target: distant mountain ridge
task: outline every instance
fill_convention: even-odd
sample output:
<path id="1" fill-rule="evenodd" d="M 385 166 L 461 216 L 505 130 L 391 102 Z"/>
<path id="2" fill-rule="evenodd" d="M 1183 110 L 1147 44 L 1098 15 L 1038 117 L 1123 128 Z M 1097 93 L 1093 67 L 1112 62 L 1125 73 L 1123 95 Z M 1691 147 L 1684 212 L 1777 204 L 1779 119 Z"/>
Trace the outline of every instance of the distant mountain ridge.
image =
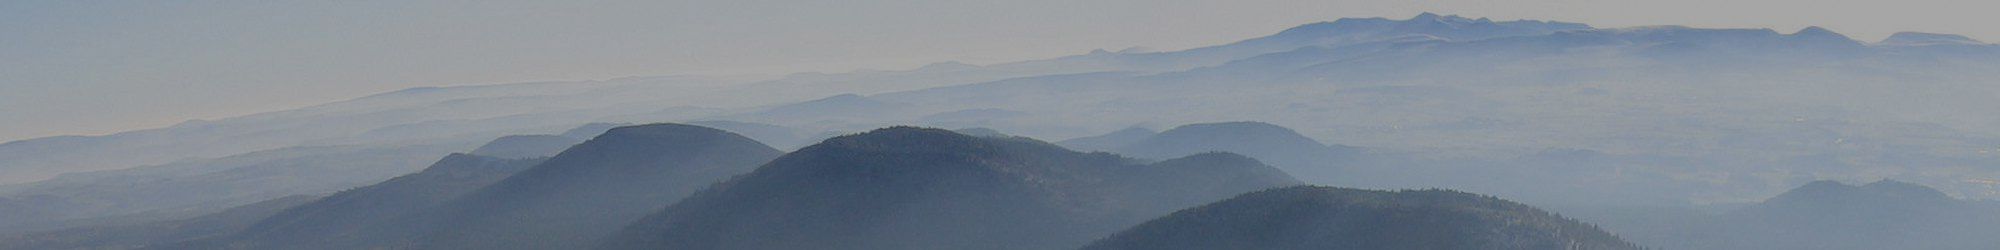
<path id="1" fill-rule="evenodd" d="M 102 136 L 68 136 L 0 143 L 0 183 L 56 178 L 0 190 L 0 231 L 49 229 L 69 222 L 152 211 L 178 218 L 287 195 L 331 192 L 407 173 L 439 156 L 503 135 L 550 134 L 582 124 L 573 137 L 592 138 L 617 125 L 665 121 L 746 121 L 790 129 L 797 137 L 758 125 L 707 123 L 767 143 L 788 149 L 837 135 L 898 123 L 955 128 L 980 127 L 1038 138 L 1068 138 L 1139 125 L 1252 120 L 1294 126 L 1286 137 L 1317 138 L 1340 144 L 1409 151 L 1405 156 L 1447 158 L 1432 166 L 1410 166 L 1424 161 L 1349 162 L 1299 149 L 1320 147 L 1257 136 L 1219 136 L 1195 142 L 1293 146 L 1271 148 L 1184 147 L 1145 157 L 1157 161 L 1218 150 L 1244 154 L 1318 184 L 1330 176 L 1381 180 L 1396 188 L 1476 184 L 1478 192 L 1537 202 L 1514 194 L 1531 193 L 1583 202 L 1638 201 L 1660 203 L 1754 200 L 1791 188 L 1798 179 L 1893 177 L 1976 198 L 2000 197 L 1988 180 L 2000 170 L 1962 167 L 2000 164 L 1988 153 L 2000 135 L 2000 118 L 1982 112 L 2000 90 L 2000 46 L 1949 34 L 1902 34 L 1867 44 L 1825 28 L 1813 27 L 1787 33 L 1769 29 L 1714 29 L 1673 26 L 1605 28 L 1562 22 L 1489 20 L 1426 13 L 1409 19 L 1355 18 L 1305 25 L 1240 42 L 1180 51 L 1100 51 L 1075 56 L 989 65 L 943 63 L 911 70 L 754 77 L 670 77 L 408 89 L 313 107 Z M 1512 160 L 1544 149 L 1578 149 L 1579 159 Z M 1373 164 L 1370 175 L 1356 175 L 1340 164 Z M 1118 152 L 1116 148 L 1062 144 L 1076 149 Z M 1125 134 L 1105 144 L 1138 143 Z"/>
<path id="2" fill-rule="evenodd" d="M 2000 232 L 2000 208 L 1957 199 L 1926 186 L 1893 180 L 1882 180 L 1861 185 L 1852 185 L 1834 181 L 1814 181 L 1755 204 L 1708 218 L 1680 221 L 1678 232 L 1662 232 L 1671 237 L 1653 237 L 1667 240 L 1662 247 L 1702 249 L 1985 249 L 2000 244 L 2000 240 L 1988 237 Z"/>
<path id="3" fill-rule="evenodd" d="M 1358 149 L 1342 146 L 1328 146 L 1285 127 L 1261 122 L 1223 122 L 1219 123 L 1202 123 L 1183 125 L 1113 148 L 1110 152 L 1142 158 L 1162 159 L 1205 152 L 1231 152 L 1256 158 L 1302 178 L 1319 182 L 1331 176 L 1339 175 L 1337 169 L 1343 161 L 1359 153 Z M 1113 133 L 1135 133 L 1121 131 Z"/>
<path id="4" fill-rule="evenodd" d="M 580 139 L 557 135 L 512 135 L 498 138 L 471 151 L 470 154 L 503 158 L 519 159 L 549 157 L 571 146 L 581 143 L 585 139 Z"/>
<path id="5" fill-rule="evenodd" d="M 498 181 L 544 161 L 547 158 L 508 159 L 466 154 L 451 154 L 422 171 L 375 184 L 341 192 L 289 209 L 260 220 L 240 232 L 199 242 L 190 242 L 182 244 L 198 244 L 239 245 L 251 248 L 266 248 L 285 245 L 324 244 L 340 244 L 356 235 L 367 235 L 362 230 L 370 226 L 386 223 L 396 223 L 392 220 L 438 206 L 447 201 Z"/>
<path id="6" fill-rule="evenodd" d="M 746 171 L 782 153 L 741 135 L 711 128 L 678 124 L 649 124 L 616 127 L 547 159 L 504 161 L 530 161 L 533 165 L 507 164 L 519 169 L 505 173 L 487 171 L 475 181 L 438 179 L 457 167 L 440 167 L 334 197 L 351 197 L 353 206 L 309 205 L 294 210 L 317 210 L 276 217 L 259 230 L 246 230 L 241 236 L 209 241 L 189 242 L 189 248 L 320 249 L 390 248 L 401 249 L 542 249 L 583 247 L 655 209 L 676 201 L 697 189 Z M 481 156 L 459 155 L 449 159 L 477 159 Z"/>
<path id="7" fill-rule="evenodd" d="M 1070 149 L 1087 152 L 1094 151 L 1108 151 L 1144 140 L 1159 133 L 1148 128 L 1135 127 L 1131 127 L 1101 135 L 1068 139 L 1056 142 L 1058 144 Z"/>
<path id="8" fill-rule="evenodd" d="M 711 128 L 678 124 L 649 124 L 614 128 L 547 161 L 441 206 L 440 213 L 422 216 L 445 216 L 438 230 L 415 240 L 418 248 L 542 249 L 583 247 L 653 210 L 662 207 L 715 182 L 747 172 L 783 152 L 738 134 Z"/>
<path id="9" fill-rule="evenodd" d="M 301 147 L 264 151 L 230 157 L 117 170 L 69 174 L 47 181 L 12 186 L 3 192 L 7 199 L 0 199 L 0 209 L 22 209 L 45 211 L 39 214 L 8 211 L 0 214 L 0 232 L 15 230 L 38 231 L 109 216 L 134 216 L 166 219 L 200 215 L 231 207 L 295 195 L 318 195 L 365 185 L 418 170 L 441 157 L 466 145 L 420 145 L 395 147 Z M 19 207 L 8 207 L 10 199 L 23 199 Z"/>
<path id="10" fill-rule="evenodd" d="M 1987 43 L 1980 41 L 1961 35 L 1912 32 L 1898 32 L 1874 44 L 1880 45 L 1897 46 L 1920 46 L 1943 45 L 1982 45 Z"/>
<path id="11" fill-rule="evenodd" d="M 175 249 L 172 244 L 179 242 L 225 236 L 241 231 L 260 220 L 290 208 L 316 200 L 321 197 L 300 195 L 283 197 L 222 210 L 216 213 L 183 219 L 133 224 L 91 226 L 51 231 L 34 232 L 9 236 L 0 236 L 0 249 L 132 249 L 155 248 Z"/>
<path id="12" fill-rule="evenodd" d="M 1061 65 L 1103 65 L 1099 71 L 1130 71 L 1151 72 L 1174 71 L 1210 66 L 1263 54 L 1282 52 L 1306 47 L 1323 46 L 1341 46 L 1377 42 L 1416 39 L 1473 40 L 1514 36 L 1543 35 L 1561 31 L 1591 29 L 1586 24 L 1525 20 L 1497 22 L 1487 19 L 1471 19 L 1457 16 L 1424 13 L 1408 19 L 1394 20 L 1383 18 L 1344 18 L 1334 21 L 1301 25 L 1267 36 L 1221 45 L 1197 48 L 1179 51 L 1119 53 L 1100 51 L 1082 55 L 1043 60 L 994 65 L 988 67 L 1053 67 Z"/>
<path id="13" fill-rule="evenodd" d="M 600 247 L 610 249 L 686 248 L 703 249 L 1059 249 L 1075 247 L 1098 235 L 1173 209 L 1252 190 L 1299 183 L 1282 172 L 1245 157 L 1222 153 L 1197 155 L 1144 166 L 1111 154 L 1074 152 L 1047 143 L 1019 137 L 975 137 L 938 129 L 895 127 L 829 139 L 778 158 L 755 171 L 713 187 L 639 221 Z"/>
<path id="14" fill-rule="evenodd" d="M 1340 188 L 1301 186 L 1260 191 L 1177 212 L 1118 233 L 1083 248 L 1091 250 L 1138 249 L 1156 250 L 1176 249 L 1524 249 L 1643 249 L 1595 227 L 1520 204 L 1487 196 L 1444 190 L 1375 191 Z"/>

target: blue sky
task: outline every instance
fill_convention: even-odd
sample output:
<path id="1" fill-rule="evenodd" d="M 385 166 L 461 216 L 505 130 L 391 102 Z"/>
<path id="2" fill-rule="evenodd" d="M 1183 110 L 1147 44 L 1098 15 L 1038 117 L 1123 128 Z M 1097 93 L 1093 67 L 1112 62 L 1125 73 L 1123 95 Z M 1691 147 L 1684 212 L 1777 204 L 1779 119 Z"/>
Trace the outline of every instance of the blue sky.
<path id="1" fill-rule="evenodd" d="M 943 60 L 988 63 L 1040 58 L 1136 46 L 1171 50 L 1222 43 L 1268 34 L 1298 24 L 1348 17 L 1408 17 L 1425 11 L 1504 20 L 1536 19 L 1584 22 L 1603 27 L 1673 24 L 1701 27 L 1773 28 L 1787 33 L 1809 25 L 1824 26 L 1869 42 L 1899 31 L 1958 33 L 1986 40 L 2000 40 L 1998 5 L 1973 1 L 1822 1 L 1800 0 L 1734 1 L 1539 0 L 1323 1 L 1263 0 L 1229 1 L 1131 0 L 919 1 L 521 1 L 334 1 L 278 3 L 255 1 L 0 1 L 0 141 L 64 134 L 99 134 L 169 125 L 190 119 L 211 119 L 299 107 L 409 87 L 556 80 L 580 80 L 649 75 L 765 73 L 909 68 Z"/>

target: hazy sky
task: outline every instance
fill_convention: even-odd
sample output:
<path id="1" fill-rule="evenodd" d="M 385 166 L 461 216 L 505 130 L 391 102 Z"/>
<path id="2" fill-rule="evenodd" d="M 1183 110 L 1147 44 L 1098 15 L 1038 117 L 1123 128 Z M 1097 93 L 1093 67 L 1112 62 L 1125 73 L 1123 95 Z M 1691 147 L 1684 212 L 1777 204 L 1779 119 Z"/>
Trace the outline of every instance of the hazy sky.
<path id="1" fill-rule="evenodd" d="M 1277 0 L 1208 1 L 1136 0 L 897 1 L 893 0 L 793 1 L 495 1 L 269 1 L 0 1 L 0 141 L 64 134 L 99 134 L 169 125 L 188 119 L 210 119 L 299 107 L 409 87 L 551 80 L 580 80 L 642 75 L 843 71 L 860 68 L 900 69 L 949 60 L 988 64 L 1137 46 L 1178 49 L 1229 42 L 1272 33 L 1299 24 L 1348 17 L 1408 17 L 1425 11 L 1501 20 L 1535 19 L 1583 22 L 1602 27 L 1674 24 L 1701 27 L 1773 28 L 1787 33 L 1813 24 L 1870 41 L 1904 30 L 1963 34 L 1988 41 L 2000 38 L 1996 3 L 1960 0 L 1848 1 L 1804 0 L 1622 0 L 1614 1 L 1546 0 L 1321 1 Z"/>

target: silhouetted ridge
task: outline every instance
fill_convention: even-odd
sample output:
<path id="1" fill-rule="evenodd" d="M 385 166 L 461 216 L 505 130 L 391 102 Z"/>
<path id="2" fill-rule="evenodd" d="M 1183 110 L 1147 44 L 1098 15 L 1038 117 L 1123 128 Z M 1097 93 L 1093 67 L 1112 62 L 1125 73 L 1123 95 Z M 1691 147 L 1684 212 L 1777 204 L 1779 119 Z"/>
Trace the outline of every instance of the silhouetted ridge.
<path id="1" fill-rule="evenodd" d="M 616 123 L 589 123 L 563 132 L 561 135 L 565 137 L 575 138 L 581 140 L 585 140 L 596 137 L 613 128 L 629 125 L 628 124 Z"/>
<path id="2" fill-rule="evenodd" d="M 1240 178 L 1244 180 L 1262 180 L 1259 182 L 1291 182 L 1289 176 L 1282 171 L 1272 167 L 1219 168 L 1214 166 L 1268 166 L 1263 163 L 1250 157 L 1228 152 L 1211 152 L 1191 155 L 1180 158 L 1171 159 L 1151 164 L 1156 169 L 1171 172 L 1180 172 L 1187 176 L 1218 178 Z"/>
<path id="3" fill-rule="evenodd" d="M 211 214 L 192 218 L 128 225 L 94 226 L 23 234 L 0 237 L 0 249 L 136 249 L 140 248 L 195 249 L 199 247 L 182 247 L 176 242 L 223 236 L 240 231 L 261 219 L 269 217 L 285 209 L 319 199 L 315 196 L 295 195 L 231 208 Z"/>
<path id="4" fill-rule="evenodd" d="M 1847 36 L 1818 26 L 1811 26 L 1786 36 L 1786 38 L 1791 39 L 1800 45 L 1817 46 L 1831 46 L 1854 47 L 1859 47 L 1863 45 L 1861 42 L 1854 40 Z"/>
<path id="5" fill-rule="evenodd" d="M 1146 128 L 1138 127 L 1131 127 L 1102 135 L 1069 139 L 1057 142 L 1058 144 L 1073 150 L 1084 151 L 1108 151 L 1144 140 L 1157 134 L 1158 132 Z"/>
<path id="6" fill-rule="evenodd" d="M 1164 131 L 1144 140 L 1121 148 L 1118 152 L 1140 157 L 1157 158 L 1167 158 L 1208 151 L 1227 151 L 1246 154 L 1257 154 L 1269 151 L 1317 152 L 1325 146 L 1290 129 L 1266 123 L 1256 122 L 1227 122 L 1218 123 L 1189 124 Z"/>
<path id="7" fill-rule="evenodd" d="M 1956 200 L 1940 191 L 1925 186 L 1891 180 L 1883 180 L 1859 186 L 1850 185 L 1834 181 L 1822 181 L 1811 182 L 1767 200 L 1762 205 L 1767 206 L 1802 207 L 1832 207 L 1892 205 L 1878 203 L 1909 204 L 1913 203 L 1934 204 L 1955 202 Z"/>
<path id="8" fill-rule="evenodd" d="M 1324 187 L 1300 186 L 1255 192 L 1174 213 L 1142 224 L 1093 243 L 1084 249 L 1503 249 L 1635 249 L 1639 248 L 1593 226 L 1565 218 L 1525 205 L 1487 196 L 1448 190 L 1379 191 Z"/>
<path id="9" fill-rule="evenodd" d="M 1133 160 L 1109 154 L 1073 152 L 1048 143 L 1017 137 L 974 137 L 940 129 L 909 127 L 891 127 L 859 134 L 836 137 L 785 155 L 752 172 L 704 191 L 634 224 L 603 247 L 618 249 L 1060 249 L 1076 247 L 1093 238 L 1174 209 L 1253 190 L 1298 183 L 1281 172 L 1240 156 L 1211 155 L 1165 164 L 1139 165 Z"/>
<path id="10" fill-rule="evenodd" d="M 992 128 L 976 127 L 971 128 L 954 129 L 953 132 L 966 135 L 978 137 L 1010 137 L 1012 136 Z"/>
<path id="11" fill-rule="evenodd" d="M 1164 159 L 1209 152 L 1230 152 L 1252 157 L 1282 169 L 1296 176 L 1310 180 L 1321 180 L 1337 174 L 1334 168 L 1341 158 L 1357 153 L 1349 148 L 1327 146 L 1287 128 L 1262 122 L 1226 122 L 1184 125 L 1164 131 L 1142 140 L 1117 148 L 1113 152 L 1141 158 Z"/>
<path id="12" fill-rule="evenodd" d="M 1284 42 L 1299 45 L 1332 44 L 1348 44 L 1415 36 L 1426 36 L 1458 41 L 1466 41 L 1517 36 L 1545 35 L 1561 31 L 1592 29 L 1588 24 L 1527 20 L 1496 22 L 1486 18 L 1473 19 L 1452 15 L 1441 15 L 1433 13 L 1423 13 L 1405 20 L 1392 20 L 1384 18 L 1344 18 L 1329 22 L 1306 24 L 1288 29 L 1271 36 L 1249 40 L 1244 43 L 1277 43 Z"/>
<path id="13" fill-rule="evenodd" d="M 419 172 L 394 178 L 380 183 L 344 191 L 291 208 L 262 219 L 236 235 L 216 239 L 221 242 L 233 242 L 246 248 L 271 248 L 294 245 L 342 244 L 346 241 L 366 240 L 349 237 L 366 234 L 366 227 L 388 223 L 398 223 L 397 218 L 433 208 L 447 201 L 493 183 L 541 162 L 547 158 L 525 159 L 504 159 L 466 154 L 451 154 Z"/>
<path id="14" fill-rule="evenodd" d="M 780 151 L 738 134 L 712 128 L 679 124 L 649 124 L 614 128 L 595 138 L 569 149 L 541 164 L 447 204 L 431 216 L 442 217 L 431 232 L 414 239 L 418 248 L 451 249 L 555 249 L 584 247 L 648 213 L 672 203 L 701 188 L 734 175 L 745 173 L 779 155 Z"/>
<path id="15" fill-rule="evenodd" d="M 1851 185 L 1833 181 L 1814 181 L 1749 207 L 1724 214 L 1709 224 L 1692 226 L 1681 229 L 1702 239 L 1698 241 L 1674 242 L 1676 248 L 1703 249 L 1989 249 L 2000 243 L 2000 239 L 1989 237 L 2000 233 L 2000 210 L 1956 199 L 1929 187 L 1900 181 L 1883 180 L 1863 185 Z"/>
<path id="16" fill-rule="evenodd" d="M 1899 32 L 1877 43 L 1879 45 L 1902 46 L 1955 45 L 1980 45 L 1985 43 L 1962 35 L 1950 34 L 1941 34 L 1914 32 Z"/>
<path id="17" fill-rule="evenodd" d="M 264 249 L 570 249 L 585 247 L 650 212 L 670 204 L 703 187 L 749 170 L 779 155 L 779 151 L 742 136 L 717 129 L 679 124 L 652 124 L 612 128 L 583 143 L 509 175 L 461 175 L 458 170 L 488 169 L 475 166 L 494 159 L 468 155 L 453 155 L 427 171 L 329 197 L 316 205 L 301 206 L 295 216 L 276 216 L 268 229 L 246 231 L 246 240 L 195 246 L 229 246 L 233 248 Z M 450 177 L 482 176 L 484 181 Z"/>
<path id="18" fill-rule="evenodd" d="M 495 157 L 519 159 L 547 157 L 552 156 L 584 140 L 580 139 L 557 135 L 512 135 L 498 138 L 472 151 L 470 154 Z"/>

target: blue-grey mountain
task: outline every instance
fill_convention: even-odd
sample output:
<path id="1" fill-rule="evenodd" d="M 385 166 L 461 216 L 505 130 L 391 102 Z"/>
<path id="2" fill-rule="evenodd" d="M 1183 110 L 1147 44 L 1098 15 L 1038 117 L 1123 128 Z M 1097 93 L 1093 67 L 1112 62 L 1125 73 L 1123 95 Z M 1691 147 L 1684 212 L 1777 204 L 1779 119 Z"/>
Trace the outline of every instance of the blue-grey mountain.
<path id="1" fill-rule="evenodd" d="M 1642 249 L 1594 226 L 1568 219 L 1525 205 L 1487 196 L 1446 190 L 1377 191 L 1326 187 L 1301 186 L 1255 192 L 1177 212 L 1118 233 L 1083 248 L 1092 250 L 1251 249 L 1267 250 L 1302 249 Z"/>
<path id="2" fill-rule="evenodd" d="M 975 137 L 938 129 L 896 127 L 834 138 L 780 157 L 752 172 L 713 187 L 637 222 L 601 247 L 612 249 L 1070 249 L 1116 230 L 1172 210 L 1249 191 L 1298 183 L 1286 174 L 1249 158 L 1225 153 L 1201 154 L 1150 164 L 1110 154 L 1074 152 L 1051 144 L 1020 137 Z"/>

